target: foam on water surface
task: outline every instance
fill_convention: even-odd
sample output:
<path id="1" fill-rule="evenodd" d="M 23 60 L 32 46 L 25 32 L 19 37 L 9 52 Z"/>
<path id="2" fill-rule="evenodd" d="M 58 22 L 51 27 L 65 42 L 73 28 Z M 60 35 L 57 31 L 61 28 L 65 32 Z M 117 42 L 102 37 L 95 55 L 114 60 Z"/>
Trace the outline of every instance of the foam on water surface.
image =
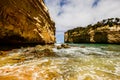
<path id="1" fill-rule="evenodd" d="M 53 48 L 53 49 L 59 57 L 44 57 L 36 59 L 30 60 L 29 60 L 11 65 L 8 64 L 0 67 L 0 80 L 120 80 L 120 53 L 119 51 L 109 50 L 105 46 L 105 49 L 98 47 L 91 47 L 87 46 L 84 48 L 79 47 L 75 46 L 67 49 L 63 49 L 57 50 L 59 49 Z M 13 53 L 16 54 L 18 53 Z"/>

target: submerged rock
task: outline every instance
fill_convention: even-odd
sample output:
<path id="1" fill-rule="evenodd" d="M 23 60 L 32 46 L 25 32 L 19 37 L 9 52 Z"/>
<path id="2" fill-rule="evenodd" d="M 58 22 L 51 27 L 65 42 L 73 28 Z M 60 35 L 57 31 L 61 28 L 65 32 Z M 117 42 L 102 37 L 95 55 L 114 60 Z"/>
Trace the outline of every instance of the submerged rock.
<path id="1" fill-rule="evenodd" d="M 61 46 L 57 46 L 57 49 L 62 49 L 62 47 Z"/>
<path id="2" fill-rule="evenodd" d="M 57 56 L 56 52 L 53 51 L 53 46 L 49 45 L 43 45 L 45 46 L 38 45 L 34 47 L 22 47 L 19 49 L 14 49 L 7 51 L 0 51 L 0 67 L 6 65 L 12 65 L 26 62 L 26 61 L 38 59 L 48 57 L 58 57 L 58 54 Z"/>
<path id="3" fill-rule="evenodd" d="M 61 47 L 64 48 L 69 48 L 71 47 L 67 44 L 61 44 Z"/>
<path id="4" fill-rule="evenodd" d="M 30 48 L 26 48 L 22 51 L 25 51 L 20 55 L 27 58 L 28 57 L 29 58 L 30 57 L 32 59 L 36 58 L 47 57 L 52 56 L 53 57 L 57 56 L 53 50 L 52 47 L 53 46 L 47 45 L 44 46 L 38 45 L 35 47 Z"/>
<path id="5" fill-rule="evenodd" d="M 55 24 L 51 19 L 49 15 L 48 10 L 43 1 L 44 0 L 4 0 L 0 0 L 0 42 L 1 44 L 14 43 L 35 43 L 46 44 L 50 44 L 55 42 Z"/>
<path id="6" fill-rule="evenodd" d="M 67 44 L 62 44 L 58 46 L 57 45 L 57 49 L 68 48 L 69 48 L 71 47 Z"/>
<path id="7" fill-rule="evenodd" d="M 120 18 L 109 18 L 111 19 L 104 20 L 93 25 L 89 25 L 85 28 L 81 27 L 75 28 L 71 30 L 69 30 L 66 32 L 65 33 L 65 42 L 70 43 L 70 42 L 73 43 L 113 43 L 120 44 Z"/>
<path id="8" fill-rule="evenodd" d="M 85 48 L 87 46 L 80 46 L 80 48 Z"/>
<path id="9" fill-rule="evenodd" d="M 0 56 L 6 56 L 8 54 L 6 52 L 2 51 L 0 51 Z"/>

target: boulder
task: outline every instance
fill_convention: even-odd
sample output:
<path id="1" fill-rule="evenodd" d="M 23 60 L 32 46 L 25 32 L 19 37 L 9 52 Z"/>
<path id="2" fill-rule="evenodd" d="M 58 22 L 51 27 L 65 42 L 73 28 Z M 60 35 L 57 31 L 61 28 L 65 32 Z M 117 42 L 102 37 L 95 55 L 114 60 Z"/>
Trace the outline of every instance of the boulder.
<path id="1" fill-rule="evenodd" d="M 61 47 L 64 48 L 69 48 L 71 47 L 67 44 L 61 44 Z"/>
<path id="2" fill-rule="evenodd" d="M 62 49 L 62 47 L 61 46 L 57 46 L 57 49 Z"/>
<path id="3" fill-rule="evenodd" d="M 71 47 L 67 44 L 62 44 L 58 46 L 57 45 L 57 49 L 68 48 L 69 48 Z"/>

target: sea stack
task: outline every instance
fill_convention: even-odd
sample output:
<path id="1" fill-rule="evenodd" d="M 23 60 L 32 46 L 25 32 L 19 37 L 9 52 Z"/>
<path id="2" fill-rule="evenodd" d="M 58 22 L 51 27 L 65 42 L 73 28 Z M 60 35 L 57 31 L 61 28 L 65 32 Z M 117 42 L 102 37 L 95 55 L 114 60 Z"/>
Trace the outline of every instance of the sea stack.
<path id="1" fill-rule="evenodd" d="M 55 42 L 55 24 L 51 19 L 49 14 L 48 11 L 47 7 L 45 5 L 43 0 L 0 0 L 0 44 L 8 44 L 8 43 L 12 44 L 31 43 L 50 44 L 51 44 Z"/>
<path id="2" fill-rule="evenodd" d="M 91 25 L 91 24 L 85 27 L 79 27 L 69 30 L 67 32 L 66 31 L 64 35 L 65 39 L 64 41 L 68 43 L 107 43 L 116 44 L 120 44 L 120 18 L 108 18 L 110 19 L 106 19 L 96 23 L 97 24 Z"/>

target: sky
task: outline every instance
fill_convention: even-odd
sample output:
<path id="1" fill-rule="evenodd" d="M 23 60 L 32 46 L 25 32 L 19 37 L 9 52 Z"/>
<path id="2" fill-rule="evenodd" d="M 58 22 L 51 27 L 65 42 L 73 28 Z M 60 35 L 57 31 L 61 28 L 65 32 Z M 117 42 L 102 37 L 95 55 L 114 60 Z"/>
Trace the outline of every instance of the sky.
<path id="1" fill-rule="evenodd" d="M 59 36 L 61 32 L 64 32 L 70 29 L 72 29 L 76 27 L 84 27 L 90 24 L 93 24 L 104 19 L 118 17 L 120 17 L 120 0 L 45 0 L 45 2 L 49 10 L 50 15 L 51 17 L 54 21 L 56 25 L 56 30 L 58 34 L 59 32 Z"/>

